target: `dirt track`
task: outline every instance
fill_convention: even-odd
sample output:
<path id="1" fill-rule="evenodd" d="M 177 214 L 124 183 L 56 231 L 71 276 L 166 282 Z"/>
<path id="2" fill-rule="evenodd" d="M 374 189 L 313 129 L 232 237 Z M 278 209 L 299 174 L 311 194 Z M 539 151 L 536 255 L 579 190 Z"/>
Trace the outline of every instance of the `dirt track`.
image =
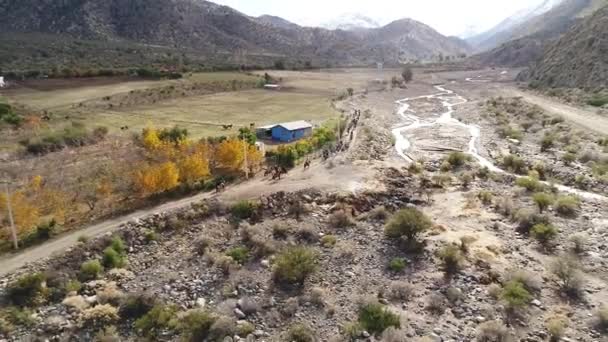
<path id="1" fill-rule="evenodd" d="M 548 112 L 562 117 L 583 128 L 588 129 L 601 134 L 608 134 L 608 119 L 590 111 L 585 110 L 563 104 L 551 99 L 539 96 L 513 89 L 510 89 L 505 92 L 510 96 L 521 96 L 525 101 L 539 106 Z"/>
<path id="2" fill-rule="evenodd" d="M 366 178 L 370 179 L 372 175 L 369 168 L 365 169 L 350 165 L 339 165 L 331 169 L 319 162 L 314 162 L 310 169 L 305 171 L 300 166 L 293 170 L 284 178 L 280 181 L 274 181 L 261 177 L 230 187 L 224 192 L 219 195 L 212 193 L 204 193 L 178 200 L 165 203 L 152 208 L 137 211 L 133 213 L 103 222 L 65 234 L 44 244 L 27 249 L 16 254 L 0 258 L 0 277 L 10 273 L 24 266 L 29 263 L 50 257 L 54 254 L 62 252 L 78 243 L 78 238 L 82 236 L 93 237 L 114 231 L 122 224 L 158 213 L 168 212 L 185 207 L 207 198 L 217 198 L 228 202 L 247 199 L 254 199 L 261 196 L 281 191 L 297 191 L 313 187 L 324 190 L 349 191 L 354 191 L 362 188 Z"/>

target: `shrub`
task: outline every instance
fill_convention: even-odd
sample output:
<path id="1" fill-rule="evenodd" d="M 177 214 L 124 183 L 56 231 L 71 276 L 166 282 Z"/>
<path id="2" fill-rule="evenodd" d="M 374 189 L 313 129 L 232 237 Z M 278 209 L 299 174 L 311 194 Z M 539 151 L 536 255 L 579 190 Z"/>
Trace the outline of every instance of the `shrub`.
<path id="1" fill-rule="evenodd" d="M 245 220 L 250 218 L 254 215 L 257 208 L 257 204 L 247 201 L 241 201 L 233 205 L 231 209 L 231 213 L 234 218 L 238 220 Z"/>
<path id="2" fill-rule="evenodd" d="M 362 328 L 372 334 L 379 335 L 383 333 L 387 328 L 391 327 L 400 328 L 400 317 L 396 314 L 393 313 L 382 305 L 378 303 L 366 303 L 359 310 L 359 317 L 358 321 Z"/>
<path id="3" fill-rule="evenodd" d="M 587 249 L 588 237 L 582 233 L 578 233 L 573 235 L 569 237 L 569 239 L 572 244 L 572 249 L 576 254 L 580 254 L 584 253 Z"/>
<path id="4" fill-rule="evenodd" d="M 82 284 L 77 280 L 70 280 L 65 283 L 65 292 L 68 293 L 72 292 L 76 292 L 76 293 L 80 291 L 82 287 Z"/>
<path id="5" fill-rule="evenodd" d="M 553 196 L 550 194 L 543 192 L 538 192 L 533 195 L 533 200 L 536 204 L 538 206 L 540 214 L 541 213 L 545 211 L 549 206 L 553 204 L 554 200 Z"/>
<path id="6" fill-rule="evenodd" d="M 205 237 L 200 237 L 194 242 L 195 252 L 199 255 L 204 255 L 211 244 L 212 242 L 209 238 Z"/>
<path id="7" fill-rule="evenodd" d="M 597 325 L 600 330 L 604 332 L 608 331 L 608 306 L 604 305 L 602 305 L 597 312 L 596 317 L 597 315 Z"/>
<path id="8" fill-rule="evenodd" d="M 580 202 L 579 199 L 573 196 L 561 196 L 557 198 L 555 204 L 555 208 L 556 212 L 563 216 L 569 217 L 573 217 L 577 215 L 578 210 L 580 206 Z"/>
<path id="9" fill-rule="evenodd" d="M 431 220 L 422 212 L 414 208 L 407 208 L 399 211 L 394 215 L 385 227 L 385 233 L 387 237 L 395 239 L 398 238 L 405 238 L 408 240 L 415 240 L 420 234 L 429 229 L 432 225 Z"/>
<path id="10" fill-rule="evenodd" d="M 255 325 L 249 322 L 245 321 L 239 321 L 237 325 L 236 330 L 236 334 L 240 337 L 244 338 L 249 335 L 254 333 L 255 329 Z"/>
<path id="11" fill-rule="evenodd" d="M 415 286 L 409 282 L 396 281 L 391 284 L 390 289 L 390 294 L 391 298 L 405 301 L 409 301 L 413 296 L 415 292 Z"/>
<path id="12" fill-rule="evenodd" d="M 329 220 L 330 225 L 335 228 L 344 228 L 349 227 L 354 225 L 354 222 L 349 214 L 348 214 L 343 210 L 339 210 L 330 215 Z"/>
<path id="13" fill-rule="evenodd" d="M 295 324 L 290 327 L 287 333 L 287 341 L 294 342 L 316 342 L 316 336 L 313 330 L 309 327 L 303 324 Z"/>
<path id="14" fill-rule="evenodd" d="M 86 235 L 80 235 L 78 238 L 78 242 L 83 243 L 81 244 L 85 244 L 89 242 L 90 238 Z"/>
<path id="15" fill-rule="evenodd" d="M 321 245 L 325 247 L 331 247 L 335 246 L 337 242 L 337 238 L 333 235 L 326 235 L 321 238 Z"/>
<path id="16" fill-rule="evenodd" d="M 538 224 L 544 224 L 549 225 L 550 223 L 549 218 L 534 212 L 528 209 L 520 209 L 515 215 L 515 219 L 518 223 L 518 231 L 525 233 L 529 233 L 532 228 L 533 227 Z"/>
<path id="17" fill-rule="evenodd" d="M 22 276 L 7 286 L 6 292 L 9 302 L 19 306 L 31 306 L 39 304 L 46 298 L 47 290 L 44 284 L 46 279 L 43 273 L 35 273 Z"/>
<path id="18" fill-rule="evenodd" d="M 285 239 L 289 235 L 289 231 L 290 231 L 289 227 L 277 224 L 274 224 L 272 228 L 272 233 L 274 238 L 279 239 Z"/>
<path id="19" fill-rule="evenodd" d="M 542 288 L 542 283 L 540 279 L 533 273 L 523 270 L 516 270 L 506 275 L 505 280 L 506 283 L 511 282 L 517 282 L 523 285 L 528 292 L 532 293 L 540 293 Z"/>
<path id="20" fill-rule="evenodd" d="M 7 335 L 12 331 L 14 326 L 18 326 L 30 328 L 37 322 L 34 318 L 31 310 L 22 308 L 14 307 L 7 307 L 0 309 L 0 337 L 3 333 Z"/>
<path id="21" fill-rule="evenodd" d="M 212 326 L 217 320 L 215 316 L 206 311 L 198 309 L 188 311 L 181 316 L 177 325 L 177 329 L 185 336 L 187 341 L 204 341 L 208 336 Z M 221 336 L 220 339 L 224 337 L 226 336 Z"/>
<path id="22" fill-rule="evenodd" d="M 121 255 L 125 255 L 126 253 L 126 249 L 123 239 L 118 236 L 116 236 L 111 240 L 110 247 L 111 248 Z"/>
<path id="23" fill-rule="evenodd" d="M 555 342 L 560 341 L 563 336 L 566 329 L 568 325 L 568 318 L 564 316 L 558 315 L 548 319 L 545 323 L 545 327 L 550 335 L 550 341 Z"/>
<path id="24" fill-rule="evenodd" d="M 148 337 L 154 337 L 164 330 L 174 327 L 175 323 L 173 322 L 177 312 L 177 308 L 171 305 L 157 304 L 148 312 L 143 316 L 136 320 L 134 325 L 135 329 L 145 336 Z"/>
<path id="25" fill-rule="evenodd" d="M 496 205 L 496 209 L 498 212 L 504 216 L 508 217 L 512 216 L 514 212 L 515 206 L 512 199 L 508 197 L 501 197 Z"/>
<path id="26" fill-rule="evenodd" d="M 398 342 L 407 341 L 408 339 L 405 332 L 401 330 L 397 329 L 393 327 L 389 327 L 382 333 L 381 337 L 381 341 L 384 342 Z"/>
<path id="27" fill-rule="evenodd" d="M 446 160 L 453 168 L 457 168 L 463 166 L 470 160 L 470 156 L 462 152 L 451 152 L 448 156 Z"/>
<path id="28" fill-rule="evenodd" d="M 152 294 L 148 293 L 137 293 L 135 294 L 129 294 L 124 298 L 122 303 L 119 309 L 120 317 L 127 319 L 137 319 L 147 314 L 151 309 L 155 307 L 158 303 L 156 296 Z"/>
<path id="29" fill-rule="evenodd" d="M 463 188 L 467 190 L 474 178 L 473 174 L 468 172 L 465 172 L 461 174 L 459 178 Z"/>
<path id="30" fill-rule="evenodd" d="M 442 260 L 443 266 L 444 271 L 448 274 L 453 274 L 458 272 L 462 267 L 464 260 L 462 253 L 459 247 L 453 244 L 449 244 L 451 245 L 444 246 L 438 253 L 439 258 Z"/>
<path id="31" fill-rule="evenodd" d="M 114 249 L 110 247 L 109 247 L 104 250 L 103 259 L 102 258 L 103 263 L 103 267 L 104 266 L 109 269 L 117 268 L 121 268 L 125 266 L 126 262 L 125 258 Z"/>
<path id="32" fill-rule="evenodd" d="M 118 309 L 109 304 L 101 304 L 83 311 L 82 316 L 83 321 L 87 324 L 94 325 L 105 325 L 109 323 L 115 322 L 119 320 Z"/>
<path id="33" fill-rule="evenodd" d="M 512 310 L 516 310 L 522 308 L 526 306 L 531 302 L 532 296 L 521 282 L 513 280 L 505 284 L 502 292 L 501 297 L 506 303 L 508 309 Z"/>
<path id="34" fill-rule="evenodd" d="M 250 255 L 249 250 L 245 247 L 236 247 L 231 249 L 226 252 L 226 255 L 230 257 L 239 264 L 242 265 L 246 263 L 249 259 Z"/>
<path id="35" fill-rule="evenodd" d="M 576 154 L 571 152 L 568 152 L 563 155 L 562 159 L 564 162 L 564 164 L 568 166 L 572 164 L 577 158 Z"/>
<path id="36" fill-rule="evenodd" d="M 296 220 L 300 220 L 300 217 L 308 212 L 308 210 L 305 204 L 298 200 L 296 200 L 290 205 L 288 209 L 288 213 L 296 218 Z"/>
<path id="37" fill-rule="evenodd" d="M 303 284 L 307 277 L 315 270 L 317 255 L 313 250 L 303 247 L 293 247 L 286 250 L 277 256 L 274 271 L 274 278 L 276 282 L 296 285 Z"/>
<path id="38" fill-rule="evenodd" d="M 481 202 L 485 205 L 490 205 L 492 202 L 493 195 L 492 192 L 486 191 L 480 191 L 477 195 L 477 196 Z"/>
<path id="39" fill-rule="evenodd" d="M 98 342 L 120 342 L 121 340 L 120 334 L 115 326 L 110 325 L 103 328 L 103 329 L 99 330 L 95 336 L 95 341 Z"/>
<path id="40" fill-rule="evenodd" d="M 538 224 L 533 226 L 531 230 L 532 235 L 539 243 L 545 247 L 548 247 L 553 240 L 557 237 L 558 231 L 554 226 L 545 224 Z"/>
<path id="41" fill-rule="evenodd" d="M 379 221 L 384 221 L 389 217 L 389 213 L 385 206 L 378 206 L 371 210 L 367 216 L 369 219 Z"/>
<path id="42" fill-rule="evenodd" d="M 439 315 L 443 314 L 446 305 L 444 297 L 440 294 L 434 293 L 429 296 L 427 300 L 426 306 L 426 310 L 434 314 Z"/>
<path id="43" fill-rule="evenodd" d="M 507 342 L 511 341 L 508 331 L 507 327 L 498 321 L 489 321 L 483 323 L 479 325 L 478 329 L 477 338 L 476 338 L 478 342 Z"/>
<path id="44" fill-rule="evenodd" d="M 607 104 L 608 104 L 608 98 L 607 96 L 595 95 L 592 98 L 587 101 L 587 104 L 597 107 L 601 107 Z"/>
<path id="45" fill-rule="evenodd" d="M 510 171 L 519 174 L 526 174 L 528 171 L 527 166 L 524 160 L 521 158 L 517 156 L 513 155 L 508 155 L 503 157 L 503 166 L 509 170 Z"/>
<path id="46" fill-rule="evenodd" d="M 540 183 L 538 179 L 530 177 L 521 177 L 516 180 L 516 185 L 522 187 L 531 192 L 540 191 L 542 191 L 544 187 L 542 183 Z"/>
<path id="47" fill-rule="evenodd" d="M 561 292 L 569 297 L 574 298 L 580 297 L 583 284 L 583 277 L 581 271 L 580 272 L 581 267 L 580 263 L 574 258 L 570 256 L 564 255 L 555 259 L 551 265 L 551 271 L 556 278 Z"/>
<path id="48" fill-rule="evenodd" d="M 541 152 L 544 152 L 554 146 L 555 136 L 551 134 L 545 134 L 541 140 Z"/>
<path id="49" fill-rule="evenodd" d="M 219 316 L 215 321 L 209 330 L 209 340 L 221 341 L 226 337 L 230 336 L 231 337 L 235 334 L 236 330 L 236 322 L 233 318 L 225 316 Z M 196 342 L 200 341 L 200 339 L 191 339 L 192 342 Z"/>
<path id="50" fill-rule="evenodd" d="M 396 257 L 398 258 L 394 258 L 389 262 L 388 269 L 394 272 L 400 272 L 404 270 L 407 265 L 407 261 L 405 259 Z"/>
<path id="51" fill-rule="evenodd" d="M 84 262 L 81 266 L 80 272 L 80 276 L 81 280 L 86 281 L 97 279 L 99 275 L 103 270 L 103 268 L 101 264 L 98 260 L 91 260 Z"/>

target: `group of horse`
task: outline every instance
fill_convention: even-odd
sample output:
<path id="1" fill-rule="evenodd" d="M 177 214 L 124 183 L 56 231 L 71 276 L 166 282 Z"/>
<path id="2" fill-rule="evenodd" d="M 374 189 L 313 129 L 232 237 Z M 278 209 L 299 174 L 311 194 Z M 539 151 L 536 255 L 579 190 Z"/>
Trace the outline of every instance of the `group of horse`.
<path id="1" fill-rule="evenodd" d="M 288 173 L 288 170 L 284 167 L 277 166 L 273 166 L 268 168 L 264 170 L 264 176 L 268 176 L 271 175 L 272 180 L 280 180 L 282 175 Z"/>

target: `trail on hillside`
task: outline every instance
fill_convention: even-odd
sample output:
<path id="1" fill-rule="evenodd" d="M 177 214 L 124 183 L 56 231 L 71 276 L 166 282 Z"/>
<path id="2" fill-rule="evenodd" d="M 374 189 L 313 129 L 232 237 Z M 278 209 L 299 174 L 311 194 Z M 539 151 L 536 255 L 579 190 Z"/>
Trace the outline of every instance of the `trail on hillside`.
<path id="1" fill-rule="evenodd" d="M 466 153 L 472 156 L 482 167 L 486 167 L 491 171 L 505 174 L 509 174 L 515 177 L 522 177 L 522 176 L 510 173 L 498 167 L 491 161 L 485 158 L 479 154 L 477 146 L 481 133 L 480 127 L 472 124 L 466 124 L 452 117 L 455 106 L 463 104 L 467 102 L 465 98 L 457 94 L 453 91 L 438 85 L 433 87 L 439 91 L 438 93 L 411 98 L 405 98 L 396 102 L 398 106 L 397 114 L 405 120 L 404 124 L 399 126 L 393 130 L 396 152 L 405 160 L 409 162 L 414 162 L 406 153 L 411 147 L 411 143 L 407 137 L 407 132 L 414 129 L 423 128 L 427 128 L 431 129 L 443 125 L 453 125 L 465 128 L 469 131 L 471 136 Z M 410 107 L 409 102 L 422 99 L 440 99 L 446 111 L 439 115 L 438 119 L 429 121 L 421 119 Z M 608 198 L 598 194 L 588 192 L 558 184 L 550 184 L 547 182 L 541 182 L 547 185 L 555 186 L 559 191 L 571 193 L 586 199 L 608 201 Z"/>

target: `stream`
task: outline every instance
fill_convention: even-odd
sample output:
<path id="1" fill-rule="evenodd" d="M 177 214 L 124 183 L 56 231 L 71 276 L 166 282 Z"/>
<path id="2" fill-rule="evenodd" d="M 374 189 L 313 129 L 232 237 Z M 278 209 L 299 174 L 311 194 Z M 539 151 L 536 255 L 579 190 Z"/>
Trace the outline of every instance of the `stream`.
<path id="1" fill-rule="evenodd" d="M 485 158 L 478 153 L 478 144 L 481 133 L 480 127 L 472 124 L 466 124 L 452 117 L 454 111 L 454 107 L 469 102 L 465 98 L 457 94 L 453 91 L 438 85 L 434 87 L 439 92 L 434 94 L 408 98 L 396 101 L 398 107 L 397 114 L 405 120 L 404 123 L 399 126 L 392 131 L 395 141 L 395 147 L 396 151 L 400 157 L 409 162 L 414 162 L 406 153 L 411 147 L 411 143 L 407 138 L 406 133 L 411 130 L 421 128 L 430 128 L 442 125 L 452 125 L 466 128 L 469 131 L 471 138 L 468 144 L 468 150 L 465 152 L 475 158 L 482 167 L 486 167 L 491 171 L 505 174 L 509 174 L 515 177 L 521 177 L 523 176 L 510 173 L 498 167 L 491 161 Z M 446 111 L 435 120 L 430 121 L 421 119 L 410 107 L 409 102 L 420 99 L 440 99 Z M 546 185 L 552 185 L 560 191 L 574 194 L 582 198 L 605 201 L 608 200 L 608 198 L 604 196 L 557 184 L 550 184 L 547 182 L 541 182 Z M 466 81 L 473 81 L 470 78 Z"/>

